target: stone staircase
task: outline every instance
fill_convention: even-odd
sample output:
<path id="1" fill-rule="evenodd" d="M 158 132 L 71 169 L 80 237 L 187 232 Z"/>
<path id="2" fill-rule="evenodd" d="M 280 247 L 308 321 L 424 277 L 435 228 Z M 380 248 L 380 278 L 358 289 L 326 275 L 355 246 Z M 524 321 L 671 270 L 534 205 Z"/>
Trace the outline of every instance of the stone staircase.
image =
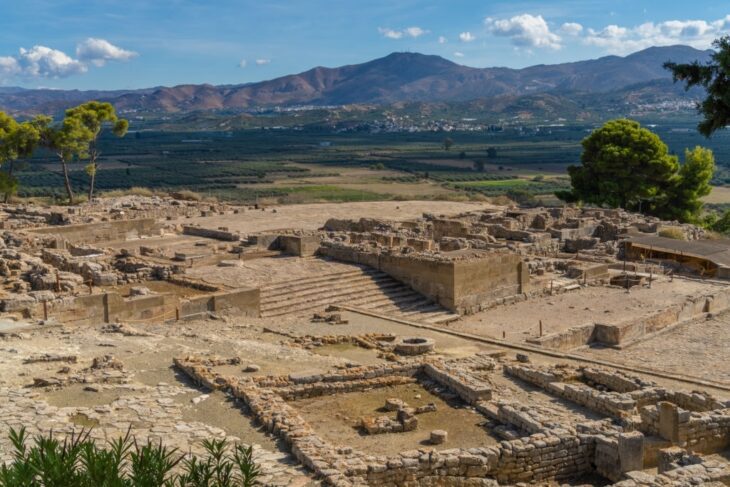
<path id="1" fill-rule="evenodd" d="M 352 269 L 292 281 L 273 283 L 262 287 L 260 291 L 260 308 L 262 317 L 271 317 L 287 315 L 302 315 L 321 310 L 330 305 L 340 304 L 362 309 L 375 311 L 395 317 L 432 324 L 452 321 L 460 317 L 383 272 L 364 267 L 352 266 Z"/>

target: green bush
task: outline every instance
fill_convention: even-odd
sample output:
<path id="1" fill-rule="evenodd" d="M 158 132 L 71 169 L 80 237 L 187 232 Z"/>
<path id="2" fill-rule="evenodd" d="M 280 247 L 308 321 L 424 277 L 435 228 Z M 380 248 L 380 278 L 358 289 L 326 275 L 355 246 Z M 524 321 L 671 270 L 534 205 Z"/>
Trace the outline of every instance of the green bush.
<path id="1" fill-rule="evenodd" d="M 177 449 L 149 442 L 140 446 L 129 430 L 125 436 L 111 441 L 104 447 L 99 447 L 90 436 L 90 430 L 73 433 L 61 442 L 51 434 L 36 437 L 33 445 L 29 446 L 28 436 L 24 427 L 18 431 L 11 429 L 9 436 L 14 449 L 12 463 L 0 466 L 0 487 L 237 487 L 252 487 L 261 473 L 252 456 L 252 448 L 236 445 L 232 448 L 225 440 L 206 440 L 202 443 L 207 453 L 204 459 L 189 455 L 179 454 Z"/>

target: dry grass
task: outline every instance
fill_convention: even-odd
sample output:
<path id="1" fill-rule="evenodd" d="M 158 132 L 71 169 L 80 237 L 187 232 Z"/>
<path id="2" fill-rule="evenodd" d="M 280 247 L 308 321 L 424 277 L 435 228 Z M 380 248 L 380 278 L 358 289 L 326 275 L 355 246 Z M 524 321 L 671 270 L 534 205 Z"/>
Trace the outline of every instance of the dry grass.
<path id="1" fill-rule="evenodd" d="M 681 228 L 675 227 L 667 227 L 659 230 L 658 235 L 662 237 L 680 240 L 686 240 L 685 232 Z"/>
<path id="2" fill-rule="evenodd" d="M 200 193 L 190 190 L 185 189 L 169 193 L 173 197 L 180 200 L 193 201 L 216 201 L 216 198 L 212 196 L 205 196 Z"/>
<path id="3" fill-rule="evenodd" d="M 702 198 L 703 202 L 711 204 L 725 204 L 730 203 L 730 187 L 722 186 L 713 187 L 711 192 L 707 197 Z"/>
<path id="4" fill-rule="evenodd" d="M 151 197 L 160 193 L 156 193 L 149 188 L 145 187 L 133 187 L 128 189 L 122 189 L 107 191 L 103 193 L 103 197 L 111 197 L 130 196 L 128 195 L 137 196 Z"/>

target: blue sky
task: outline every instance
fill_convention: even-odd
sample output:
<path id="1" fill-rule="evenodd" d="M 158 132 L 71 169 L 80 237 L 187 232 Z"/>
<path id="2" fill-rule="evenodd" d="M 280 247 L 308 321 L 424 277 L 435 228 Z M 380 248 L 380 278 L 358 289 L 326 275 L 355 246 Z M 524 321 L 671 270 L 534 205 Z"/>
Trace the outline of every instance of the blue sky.
<path id="1" fill-rule="evenodd" d="M 0 85 L 13 86 L 94 89 L 121 89 L 192 83 L 231 84 L 262 80 L 305 70 L 318 65 L 333 67 L 367 61 L 399 50 L 437 54 L 461 64 L 478 67 L 495 66 L 522 67 L 535 64 L 573 61 L 611 54 L 623 55 L 652 45 L 685 44 L 708 49 L 713 38 L 730 33 L 730 3 L 713 0 L 696 0 L 692 2 L 624 0 L 513 1 L 465 0 L 432 1 L 416 0 L 84 0 L 26 0 L 3 2 L 0 23 Z"/>

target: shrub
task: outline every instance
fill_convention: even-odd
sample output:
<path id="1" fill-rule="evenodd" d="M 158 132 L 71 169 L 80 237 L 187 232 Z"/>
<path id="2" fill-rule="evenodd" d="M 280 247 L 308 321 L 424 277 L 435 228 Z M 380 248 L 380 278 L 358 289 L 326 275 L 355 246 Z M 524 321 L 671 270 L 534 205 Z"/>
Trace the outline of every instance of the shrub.
<path id="1" fill-rule="evenodd" d="M 130 195 L 137 196 L 151 197 L 156 194 L 149 188 L 136 186 L 128 189 L 123 189 L 107 191 L 103 192 L 103 196 L 108 197 L 114 197 Z"/>
<path id="2" fill-rule="evenodd" d="M 685 240 L 685 235 L 684 231 L 680 228 L 676 227 L 666 227 L 668 228 L 663 228 L 659 230 L 658 235 L 662 237 L 680 240 Z"/>
<path id="3" fill-rule="evenodd" d="M 175 198 L 180 200 L 195 201 L 200 201 L 204 198 L 200 193 L 190 190 L 183 189 L 179 191 L 173 192 L 170 194 Z"/>
<path id="4" fill-rule="evenodd" d="M 14 449 L 12 463 L 0 465 L 0 487 L 84 487 L 88 486 L 111 487 L 252 487 L 261 473 L 252 456 L 252 448 L 236 445 L 232 448 L 225 440 L 206 440 L 202 443 L 206 453 L 205 459 L 190 455 L 179 454 L 177 449 L 149 442 L 140 446 L 129 430 L 125 436 L 111 441 L 104 447 L 99 447 L 90 436 L 90 430 L 73 433 L 61 442 L 51 434 L 36 437 L 33 445 L 29 446 L 28 436 L 24 427 L 18 431 L 11 429 L 9 437 Z"/>

